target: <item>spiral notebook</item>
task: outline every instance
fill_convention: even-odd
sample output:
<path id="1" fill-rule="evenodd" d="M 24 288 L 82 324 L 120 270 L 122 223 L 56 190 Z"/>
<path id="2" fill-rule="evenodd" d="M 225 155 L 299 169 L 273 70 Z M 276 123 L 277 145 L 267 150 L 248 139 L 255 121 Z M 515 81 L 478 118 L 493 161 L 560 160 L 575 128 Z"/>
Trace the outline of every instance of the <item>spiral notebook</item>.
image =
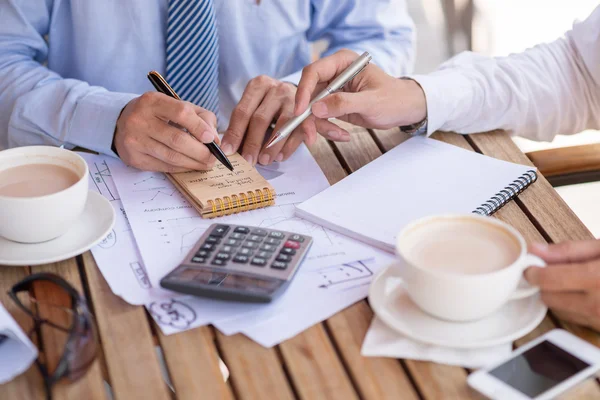
<path id="1" fill-rule="evenodd" d="M 211 171 L 193 171 L 181 173 L 167 174 L 171 181 L 204 218 L 210 218 L 222 216 L 269 206 L 275 203 L 275 191 L 266 179 L 238 153 L 228 157 L 234 168 L 231 172 L 223 165 L 217 162 Z"/>
<path id="2" fill-rule="evenodd" d="M 404 226 L 416 219 L 430 215 L 446 213 L 474 213 L 484 215 L 491 215 L 517 196 L 537 179 L 537 172 L 530 166 L 520 165 L 502 161 L 435 140 L 421 137 L 416 137 L 406 141 L 336 184 L 298 206 L 295 212 L 298 216 L 390 252 L 394 252 L 396 236 Z"/>

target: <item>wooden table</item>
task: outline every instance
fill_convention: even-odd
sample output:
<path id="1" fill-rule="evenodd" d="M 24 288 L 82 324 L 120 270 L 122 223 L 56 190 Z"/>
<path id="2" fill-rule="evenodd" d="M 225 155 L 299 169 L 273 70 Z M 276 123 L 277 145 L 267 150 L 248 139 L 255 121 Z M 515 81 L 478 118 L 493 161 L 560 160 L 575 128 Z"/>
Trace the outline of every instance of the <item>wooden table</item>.
<path id="1" fill-rule="evenodd" d="M 86 254 L 60 263 L 28 268 L 3 267 L 0 271 L 0 300 L 26 330 L 29 324 L 28 318 L 14 306 L 5 293 L 14 283 L 30 273 L 46 271 L 61 275 L 86 295 L 96 318 L 102 350 L 98 360 L 84 378 L 73 384 L 59 384 L 54 389 L 54 399 L 110 399 L 104 382 L 108 383 L 115 399 L 291 399 L 406 399 L 479 398 L 465 383 L 468 371 L 462 368 L 419 361 L 361 357 L 360 347 L 373 315 L 367 301 L 362 301 L 274 348 L 266 349 L 239 334 L 227 337 L 209 326 L 165 337 L 147 315 L 143 307 L 129 305 L 111 292 L 90 254 Z M 494 216 L 516 227 L 530 241 L 557 242 L 569 239 L 587 239 L 593 237 L 544 178 L 540 177 L 536 183 Z M 311 151 L 332 185 L 408 138 L 397 129 L 386 131 L 370 131 L 349 126 L 353 139 L 351 143 L 333 144 L 320 138 Z M 435 139 L 501 159 L 526 164 L 530 162 L 505 134 L 498 132 L 466 136 L 437 132 Z M 38 371 L 33 367 L 10 383 L 0 386 L 0 399 L 43 399 L 43 388 Z M 548 316 L 534 331 L 514 344 L 518 346 L 557 326 L 563 327 L 600 347 L 600 336 L 592 331 L 560 322 L 552 316 Z M 600 397 L 600 387 L 595 379 L 590 379 L 572 391 L 568 397 L 579 398 Z M 230 380 L 224 382 L 218 364 L 220 356 L 231 372 Z M 35 289 L 39 298 L 58 300 L 56 294 L 41 287 Z M 55 360 L 60 351 L 46 345 L 45 357 Z M 161 371 L 158 348 L 162 350 L 167 371 Z M 51 344 L 53 332 L 46 332 L 42 340 Z M 162 373 L 168 374 L 171 385 L 166 384 Z"/>

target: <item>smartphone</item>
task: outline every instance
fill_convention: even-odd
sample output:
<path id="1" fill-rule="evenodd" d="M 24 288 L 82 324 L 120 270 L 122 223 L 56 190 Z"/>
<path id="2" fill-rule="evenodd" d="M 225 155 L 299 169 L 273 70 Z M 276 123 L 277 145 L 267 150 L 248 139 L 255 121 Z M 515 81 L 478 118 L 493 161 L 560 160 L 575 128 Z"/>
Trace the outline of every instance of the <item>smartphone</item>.
<path id="1" fill-rule="evenodd" d="M 552 399 L 586 379 L 600 369 L 600 349 L 589 343 L 562 329 L 555 329 L 514 351 L 509 357 L 486 368 L 478 370 L 469 375 L 468 384 L 477 391 L 491 399 L 540 400 Z"/>

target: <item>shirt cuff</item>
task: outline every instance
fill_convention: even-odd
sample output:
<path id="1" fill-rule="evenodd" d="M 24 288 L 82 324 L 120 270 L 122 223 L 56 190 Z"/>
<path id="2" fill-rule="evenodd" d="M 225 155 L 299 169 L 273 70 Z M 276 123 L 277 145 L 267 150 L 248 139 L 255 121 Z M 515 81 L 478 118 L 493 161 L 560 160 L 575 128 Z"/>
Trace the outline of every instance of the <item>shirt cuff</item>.
<path id="1" fill-rule="evenodd" d="M 118 157 L 111 149 L 117 120 L 123 108 L 133 99 L 140 96 L 136 94 L 124 93 L 118 93 L 106 91 L 101 91 L 87 95 L 79 100 L 69 129 L 69 133 L 67 141 L 81 147 L 100 153 Z"/>
<path id="2" fill-rule="evenodd" d="M 440 71 L 425 75 L 412 75 L 408 77 L 413 79 L 420 85 L 424 92 L 426 100 L 428 125 L 426 134 L 429 136 L 439 130 L 443 130 L 445 125 L 452 120 L 456 112 L 456 106 L 458 102 L 460 94 L 464 92 L 464 80 L 456 74 L 446 73 L 446 71 Z"/>

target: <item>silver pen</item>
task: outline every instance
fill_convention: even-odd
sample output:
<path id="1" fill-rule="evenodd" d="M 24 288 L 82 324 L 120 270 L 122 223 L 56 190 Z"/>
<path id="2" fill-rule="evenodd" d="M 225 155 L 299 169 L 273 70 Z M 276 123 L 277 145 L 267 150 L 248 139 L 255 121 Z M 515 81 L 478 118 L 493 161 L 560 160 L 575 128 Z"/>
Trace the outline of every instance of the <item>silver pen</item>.
<path id="1" fill-rule="evenodd" d="M 302 114 L 291 119 L 272 136 L 266 146 L 267 149 L 282 140 L 288 136 L 305 120 L 312 114 L 312 105 L 327 96 L 341 89 L 357 75 L 368 65 L 372 58 L 372 56 L 367 52 L 365 52 L 351 64 L 309 103 L 307 110 L 302 113 Z"/>

